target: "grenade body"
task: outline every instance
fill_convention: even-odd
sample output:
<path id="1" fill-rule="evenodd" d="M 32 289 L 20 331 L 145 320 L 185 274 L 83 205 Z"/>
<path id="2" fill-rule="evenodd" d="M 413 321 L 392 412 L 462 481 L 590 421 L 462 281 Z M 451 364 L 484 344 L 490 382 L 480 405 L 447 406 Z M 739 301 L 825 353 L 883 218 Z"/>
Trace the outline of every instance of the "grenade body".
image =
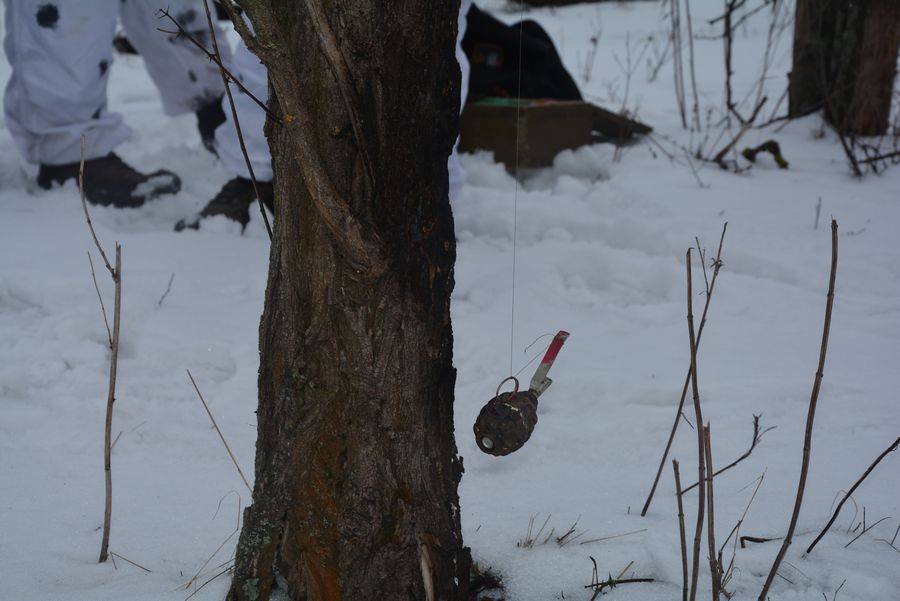
<path id="1" fill-rule="evenodd" d="M 530 437 L 537 422 L 537 410 L 538 398 L 533 390 L 502 393 L 491 399 L 481 410 L 473 427 L 477 445 L 483 452 L 496 456 L 505 456 L 521 448 Z"/>

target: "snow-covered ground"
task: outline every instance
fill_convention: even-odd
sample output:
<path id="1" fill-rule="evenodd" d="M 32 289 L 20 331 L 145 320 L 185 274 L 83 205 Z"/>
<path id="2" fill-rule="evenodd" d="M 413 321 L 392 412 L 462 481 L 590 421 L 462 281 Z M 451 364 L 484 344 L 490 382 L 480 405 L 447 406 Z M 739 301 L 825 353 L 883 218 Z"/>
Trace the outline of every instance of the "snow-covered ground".
<path id="1" fill-rule="evenodd" d="M 716 480 L 716 536 L 723 542 L 750 499 L 755 478 L 766 475 L 740 533 L 764 538 L 783 536 L 789 519 L 801 460 L 803 426 L 820 343 L 830 249 L 829 217 L 840 222 L 840 257 L 831 341 L 814 433 L 808 488 L 795 539 L 771 591 L 774 600 L 832 599 L 841 582 L 840 600 L 900 600 L 900 554 L 876 538 L 891 538 L 900 518 L 899 455 L 889 456 L 854 496 L 868 523 L 893 515 L 848 547 L 851 505 L 809 558 L 801 552 L 826 521 L 834 500 L 900 432 L 897 390 L 900 383 L 900 168 L 859 181 L 852 178 L 837 140 L 812 117 L 746 134 L 746 145 L 777 138 L 791 167 L 780 171 L 767 156 L 740 176 L 697 162 L 695 175 L 680 150 L 673 161 L 648 140 L 617 154 L 604 144 L 559 155 L 555 167 L 529 175 L 518 193 L 518 264 L 514 356 L 517 370 L 548 341 L 540 335 L 566 329 L 572 333 L 551 374 L 556 383 L 542 399 L 535 436 L 520 452 L 498 459 L 478 452 L 471 433 L 472 420 L 508 371 L 514 180 L 486 155 L 465 156 L 468 181 L 454 208 L 460 245 L 453 310 L 458 373 L 456 438 L 467 469 L 461 487 L 464 535 L 478 563 L 502 574 L 510 601 L 590 598 L 591 555 L 606 574 L 656 578 L 656 583 L 621 586 L 608 594 L 618 600 L 679 598 L 681 573 L 673 480 L 668 465 L 648 518 L 638 516 L 668 433 L 688 362 L 683 256 L 696 235 L 712 253 L 725 220 L 729 223 L 721 272 L 699 358 L 700 388 L 717 466 L 742 454 L 750 441 L 752 414 L 762 414 L 763 427 L 774 426 L 750 458 Z M 140 58 L 118 58 L 111 72 L 110 107 L 123 113 L 136 132 L 120 153 L 143 168 L 165 167 L 182 174 L 182 193 L 138 210 L 92 209 L 99 237 L 109 249 L 116 239 L 123 244 L 124 311 L 113 463 L 114 500 L 111 550 L 151 570 L 149 574 L 125 562 L 96 564 L 103 510 L 102 436 L 109 353 L 86 255 L 92 248 L 74 184 L 48 192 L 37 189 L 4 128 L 0 132 L 0 599 L 21 601 L 181 600 L 189 594 L 181 588 L 235 528 L 237 505 L 250 500 L 191 387 L 184 370 L 191 369 L 245 472 L 252 471 L 255 436 L 257 330 L 266 278 L 268 243 L 258 220 L 242 235 L 223 221 L 197 232 L 172 233 L 172 224 L 202 206 L 229 177 L 194 136 L 193 117 L 165 118 Z M 528 11 L 556 38 L 563 58 L 587 96 L 617 110 L 623 105 L 629 45 L 633 68 L 624 105 L 656 128 L 655 139 L 667 150 L 702 139 L 681 129 L 673 95 L 670 59 L 650 82 L 648 60 L 665 46 L 667 24 L 658 1 Z M 735 47 L 735 97 L 752 104 L 766 40 L 768 16 L 764 10 L 739 29 Z M 704 132 L 708 107 L 719 118 L 724 92 L 721 40 L 695 40 Z M 779 543 L 737 549 L 735 577 L 728 586 L 737 599 L 755 599 Z M 783 91 L 790 58 L 790 27 L 772 52 L 766 119 Z M 685 485 L 695 472 L 695 434 L 682 423 L 672 454 L 681 461 Z M 705 21 L 719 12 L 721 2 L 694 2 L 695 34 L 716 33 Z M 580 538 L 564 546 L 542 540 L 552 527 L 556 537 L 576 521 Z M 203 570 L 202 583 L 233 553 L 233 536 Z M 535 531 L 551 516 L 535 548 L 517 547 L 533 517 Z M 221 600 L 228 584 L 221 576 L 194 597 Z M 590 81 L 584 82 L 591 36 L 601 34 Z M 690 539 L 696 497 L 685 497 Z M 101 289 L 111 299 L 109 280 L 98 270 Z M 702 574 L 700 598 L 708 598 L 709 577 Z M 507 22 L 519 16 L 493 1 Z M 173 273 L 171 292 L 158 303 Z M 821 197 L 819 228 L 813 226 Z"/>

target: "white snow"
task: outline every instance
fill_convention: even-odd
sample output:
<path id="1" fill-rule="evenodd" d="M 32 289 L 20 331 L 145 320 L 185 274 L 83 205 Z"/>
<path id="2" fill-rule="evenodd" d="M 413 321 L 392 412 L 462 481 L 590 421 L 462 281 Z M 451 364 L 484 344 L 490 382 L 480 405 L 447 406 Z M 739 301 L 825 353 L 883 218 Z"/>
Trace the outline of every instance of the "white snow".
<path id="1" fill-rule="evenodd" d="M 453 308 L 458 376 L 456 413 L 457 441 L 467 469 L 461 485 L 463 531 L 477 561 L 503 575 L 508 600 L 588 599 L 592 555 L 603 577 L 622 571 L 657 582 L 622 586 L 608 594 L 616 600 L 680 598 L 681 572 L 673 481 L 668 464 L 648 518 L 638 516 L 672 421 L 688 360 L 683 257 L 697 235 L 712 254 L 724 221 L 729 222 L 721 273 L 699 355 L 700 393 L 712 430 L 714 463 L 724 465 L 748 446 L 753 414 L 762 414 L 762 426 L 775 426 L 748 460 L 716 480 L 716 536 L 722 542 L 740 516 L 761 473 L 766 476 L 740 532 L 761 537 L 783 536 L 790 516 L 801 458 L 803 428 L 820 343 L 830 254 L 829 217 L 840 222 L 840 255 L 831 339 L 813 439 L 811 470 L 798 531 L 771 593 L 773 600 L 832 599 L 841 581 L 840 601 L 900 599 L 900 555 L 877 538 L 891 538 L 900 518 L 899 455 L 888 456 L 854 496 L 868 523 L 892 515 L 848 548 L 851 505 L 809 558 L 801 552 L 824 524 L 835 499 L 900 432 L 898 403 L 900 323 L 900 168 L 854 180 L 835 136 L 814 116 L 748 134 L 739 148 L 775 137 L 791 166 L 779 171 L 767 155 L 741 176 L 698 162 L 696 178 L 682 153 L 672 162 L 646 141 L 618 153 L 602 144 L 560 154 L 554 167 L 527 176 L 518 193 L 515 370 L 549 342 L 536 337 L 564 328 L 572 333 L 550 374 L 555 383 L 542 398 L 535 435 L 521 451 L 499 460 L 478 452 L 470 429 L 478 410 L 508 373 L 514 180 L 486 154 L 462 157 L 469 178 L 454 208 L 460 248 Z M 137 210 L 91 208 L 98 235 L 107 248 L 123 243 L 123 319 L 114 435 L 112 551 L 152 570 L 149 574 L 122 561 L 97 565 L 103 509 L 102 437 L 108 362 L 106 339 L 85 253 L 93 250 L 74 184 L 49 191 L 37 190 L 4 128 L 0 139 L 0 598 L 20 601 L 181 600 L 189 594 L 181 588 L 235 527 L 237 506 L 250 498 L 193 392 L 184 370 L 191 369 L 245 473 L 253 472 L 258 328 L 267 271 L 268 241 L 255 211 L 245 234 L 227 221 L 205 223 L 199 232 L 172 233 L 173 223 L 201 208 L 229 178 L 195 135 L 193 117 L 166 118 L 140 59 L 119 57 L 111 70 L 110 109 L 122 111 L 136 135 L 120 149 L 125 159 L 144 169 L 168 168 L 182 176 L 183 191 Z M 588 5 L 529 11 L 557 39 L 563 58 L 589 97 L 618 110 L 624 94 L 626 43 L 636 63 L 639 41 L 652 34 L 662 49 L 667 28 L 658 2 Z M 671 60 L 650 83 L 645 55 L 631 78 L 626 106 L 655 128 L 655 137 L 666 150 L 699 139 L 681 129 L 673 96 Z M 735 52 L 735 97 L 753 96 L 768 24 L 765 10 L 738 31 Z M 724 73 L 720 40 L 695 41 L 702 110 L 721 111 Z M 734 599 L 756 599 L 779 543 L 737 549 Z M 773 53 L 765 118 L 784 89 L 790 60 L 790 27 Z M 581 539 L 517 548 L 533 515 L 535 532 L 548 516 L 556 537 L 577 520 Z M 695 481 L 695 436 L 682 423 L 672 454 L 681 461 L 684 484 Z M 704 20 L 717 15 L 722 3 L 693 2 L 696 34 L 716 33 Z M 600 43 L 590 82 L 581 81 L 589 38 L 600 30 Z M 234 536 L 205 568 L 202 583 L 234 552 Z M 228 582 L 223 575 L 193 598 L 223 599 Z M 695 495 L 686 496 L 688 536 L 692 535 Z M 98 269 L 100 288 L 111 303 L 112 285 Z M 700 599 L 709 596 L 708 572 L 701 573 Z M 640 533 L 583 545 L 582 541 L 635 531 Z M 818 198 L 822 202 L 819 228 L 813 228 Z M 172 290 L 157 306 L 173 272 Z"/>

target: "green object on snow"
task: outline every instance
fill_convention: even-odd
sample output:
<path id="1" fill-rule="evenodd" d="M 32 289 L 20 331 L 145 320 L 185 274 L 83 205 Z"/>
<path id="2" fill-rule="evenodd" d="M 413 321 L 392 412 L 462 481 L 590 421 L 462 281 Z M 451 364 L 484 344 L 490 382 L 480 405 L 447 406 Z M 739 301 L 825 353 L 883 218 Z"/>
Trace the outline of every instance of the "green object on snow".
<path id="1" fill-rule="evenodd" d="M 531 99 L 520 99 L 504 97 L 487 97 L 476 102 L 475 104 L 483 105 L 496 106 L 525 107 L 529 106 L 533 103 Z"/>

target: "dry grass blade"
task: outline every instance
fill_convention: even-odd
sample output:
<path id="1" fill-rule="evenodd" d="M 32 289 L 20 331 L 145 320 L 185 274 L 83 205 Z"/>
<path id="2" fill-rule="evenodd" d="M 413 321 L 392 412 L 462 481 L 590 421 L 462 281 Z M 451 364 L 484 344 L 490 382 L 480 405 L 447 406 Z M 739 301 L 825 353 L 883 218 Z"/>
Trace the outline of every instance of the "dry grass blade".
<path id="1" fill-rule="evenodd" d="M 224 446 L 235 467 L 247 489 L 252 493 L 252 488 L 240 467 L 236 459 L 219 427 L 208 406 L 199 388 L 190 371 L 186 370 L 190 380 L 210 419 L 212 424 Z"/>
<path id="2" fill-rule="evenodd" d="M 175 278 L 175 274 L 174 271 L 171 275 L 166 288 L 164 292 L 160 298 L 157 303 L 157 308 L 160 308 L 170 292 Z"/>
<path id="3" fill-rule="evenodd" d="M 638 530 L 602 537 L 592 539 L 580 542 L 579 545 L 584 545 L 616 539 L 641 533 L 648 531 L 646 528 Z"/>
<path id="4" fill-rule="evenodd" d="M 116 557 L 142 570 L 147 573 L 152 573 L 151 570 L 123 556 L 114 552 L 110 552 L 110 555 Z"/>
<path id="5" fill-rule="evenodd" d="M 578 539 L 584 535 L 586 531 L 577 532 L 577 525 L 580 517 L 580 515 L 565 533 L 555 539 L 559 547 L 563 547 L 572 542 Z"/>
<path id="6" fill-rule="evenodd" d="M 540 538 L 543 532 L 552 516 L 552 514 L 548 514 L 545 520 L 536 534 L 533 535 L 533 529 L 535 516 L 531 516 L 529 520 L 529 525 L 524 537 L 517 542 L 517 547 L 524 548 L 532 548 Z M 545 543 L 549 541 L 553 534 L 554 530 L 552 529 L 543 542 Z"/>
<path id="7" fill-rule="evenodd" d="M 725 548 L 733 537 L 732 555 L 727 568 L 724 571 L 721 576 L 721 585 L 723 592 L 725 587 L 733 577 L 735 572 L 735 562 L 738 542 L 739 542 L 740 529 L 752 504 L 756 497 L 765 477 L 765 471 L 760 477 L 756 479 L 756 486 L 742 514 L 721 546 L 718 553 L 720 558 L 719 563 L 720 570 L 723 565 L 721 558 Z"/>
<path id="8" fill-rule="evenodd" d="M 616 578 L 617 579 L 621 579 L 634 563 L 633 559 L 622 569 Z"/>
<path id="9" fill-rule="evenodd" d="M 854 538 L 845 545 L 844 544 L 844 548 L 847 548 L 869 531 L 873 528 L 879 524 L 884 521 L 892 518 L 891 516 L 887 516 L 878 520 L 872 524 L 865 528 Z"/>
<path id="10" fill-rule="evenodd" d="M 240 494 L 235 491 L 229 491 L 225 496 L 221 498 L 214 517 L 218 514 L 222 502 L 229 494 L 233 493 L 238 497 L 236 527 L 231 531 L 227 537 L 203 563 L 191 579 L 184 585 L 183 589 L 188 590 L 199 578 L 201 574 L 208 564 L 235 535 L 239 532 L 240 528 L 242 501 Z"/>
<path id="11" fill-rule="evenodd" d="M 900 549 L 895 546 L 896 539 L 900 533 L 900 524 L 898 524 L 897 528 L 894 533 L 894 534 L 890 541 L 886 539 L 882 538 L 874 539 L 877 541 L 882 542 L 886 544 L 899 553 L 900 553 Z"/>
<path id="12" fill-rule="evenodd" d="M 193 592 L 189 596 L 185 598 L 185 601 L 189 600 L 197 594 L 206 586 L 221 576 L 233 570 L 233 566 L 224 569 L 219 572 L 204 582 Z"/>

